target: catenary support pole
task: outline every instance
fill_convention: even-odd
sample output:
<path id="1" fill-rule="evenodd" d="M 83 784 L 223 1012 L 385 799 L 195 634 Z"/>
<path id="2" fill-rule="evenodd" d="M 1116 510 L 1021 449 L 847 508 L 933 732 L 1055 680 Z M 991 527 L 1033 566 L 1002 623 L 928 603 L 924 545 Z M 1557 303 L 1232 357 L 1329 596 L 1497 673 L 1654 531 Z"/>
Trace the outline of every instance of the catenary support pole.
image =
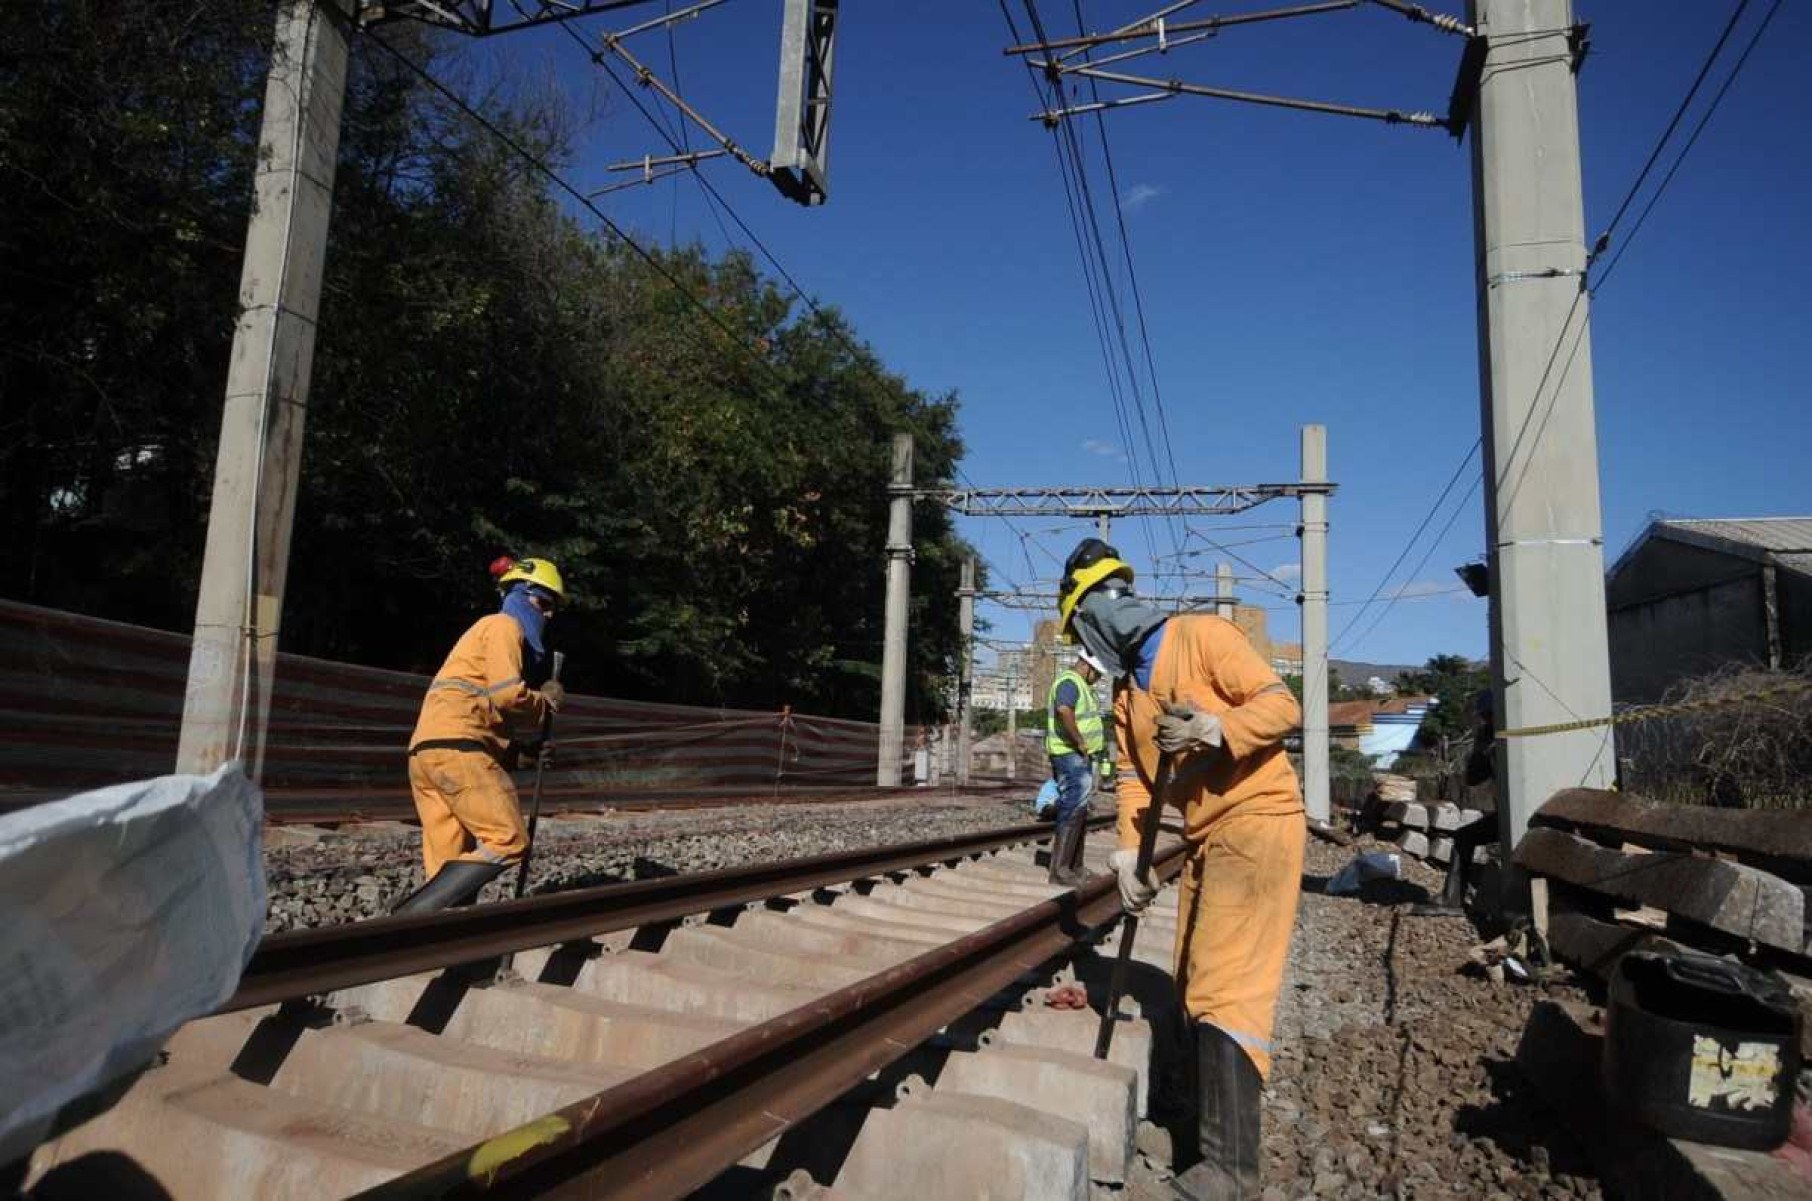
<path id="1" fill-rule="evenodd" d="M 1328 688 L 1329 683 L 1326 558 L 1327 494 L 1319 489 L 1306 489 L 1301 493 L 1302 621 L 1304 790 L 1306 811 L 1310 822 L 1328 823 L 1330 816 Z M 1301 431 L 1301 483 L 1321 484 L 1326 482 L 1326 427 L 1308 424 Z"/>
<path id="2" fill-rule="evenodd" d="M 261 772 L 298 479 L 347 69 L 346 18 L 328 0 L 287 0 L 279 10 L 261 127 L 239 297 L 239 313 L 231 353 L 176 766 L 177 772 L 204 773 L 237 758 L 254 778 Z"/>
<path id="3" fill-rule="evenodd" d="M 1486 525 L 1491 597 L 1491 663 L 1497 728 L 1501 730 L 1607 715 L 1611 708 L 1602 545 L 1576 97 L 1570 0 L 1469 0 L 1469 19 L 1488 44 L 1472 129 L 1478 280 Z M 1499 742 L 1497 766 L 1501 833 L 1507 857 L 1539 805 L 1563 787 L 1609 787 L 1615 770 L 1609 726 Z"/>
<path id="4" fill-rule="evenodd" d="M 1017 681 L 1019 657 L 1016 652 L 1009 660 L 1006 685 L 1007 696 L 1006 729 L 1007 742 L 1006 777 L 1009 782 L 1016 781 L 1018 736 L 1017 717 Z"/>
<path id="5" fill-rule="evenodd" d="M 896 434 L 893 439 L 889 523 L 886 547 L 887 565 L 877 780 L 878 786 L 891 787 L 900 785 L 905 703 L 908 610 L 912 548 L 912 492 L 914 445 L 911 434 Z"/>
<path id="6" fill-rule="evenodd" d="M 1235 621 L 1235 605 L 1233 599 L 1233 574 L 1231 564 L 1225 562 L 1217 563 L 1215 577 L 1216 615 L 1228 621 Z"/>
<path id="7" fill-rule="evenodd" d="M 959 631 L 961 642 L 961 667 L 957 701 L 959 718 L 956 774 L 959 787 L 967 788 L 971 782 L 973 740 L 974 620 L 976 561 L 973 555 L 962 561 L 959 592 Z"/>

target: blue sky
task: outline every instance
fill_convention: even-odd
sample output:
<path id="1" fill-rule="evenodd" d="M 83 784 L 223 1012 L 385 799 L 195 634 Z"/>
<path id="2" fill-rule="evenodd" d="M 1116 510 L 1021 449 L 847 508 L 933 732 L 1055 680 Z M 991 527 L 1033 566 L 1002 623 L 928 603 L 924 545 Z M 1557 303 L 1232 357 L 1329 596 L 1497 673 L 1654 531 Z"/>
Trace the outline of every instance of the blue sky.
<path id="1" fill-rule="evenodd" d="M 981 486 L 1167 482 L 1214 484 L 1293 480 L 1303 423 L 1327 426 L 1331 478 L 1331 630 L 1338 634 L 1383 577 L 1479 432 L 1469 151 L 1442 132 L 1184 97 L 1106 114 L 1105 123 L 1148 327 L 1169 444 L 1163 445 L 1115 234 L 1114 202 L 1090 117 L 1080 127 L 1159 462 L 1155 472 L 1133 416 L 1133 447 L 1116 419 L 1055 154 L 1023 68 L 1000 54 L 1010 37 L 998 6 L 979 2 L 904 5 L 844 0 L 836 67 L 829 205 L 803 210 L 727 159 L 702 169 L 806 290 L 845 311 L 890 367 L 924 390 L 960 394 L 967 477 Z M 1812 411 L 1802 365 L 1812 264 L 1811 10 L 1785 4 L 1592 309 L 1607 565 L 1657 511 L 1697 517 L 1812 511 Z M 1375 106 L 1444 111 L 1461 42 L 1370 6 L 1325 16 L 1242 29 L 1126 68 L 1225 86 Z M 1579 82 L 1588 236 L 1604 229 L 1735 6 L 1735 0 L 1578 0 L 1593 46 Z M 1451 568 L 1484 550 L 1480 494 L 1456 506 L 1477 468 L 1465 474 L 1387 589 L 1404 599 L 1368 610 L 1333 650 L 1336 657 L 1416 663 L 1438 652 L 1485 654 L 1485 605 L 1458 590 Z M 770 148 L 779 3 L 731 0 L 676 29 L 672 44 L 685 97 L 761 158 Z M 579 123 L 569 177 L 589 188 L 611 181 L 605 162 L 666 151 L 666 144 L 566 36 L 537 29 L 473 48 L 476 70 L 570 94 Z M 1241 598 L 1270 606 L 1273 637 L 1296 638 L 1296 608 L 1275 582 L 1295 583 L 1294 503 L 1280 500 L 1236 518 L 1116 527 L 1115 540 L 1143 574 L 1159 555 L 1206 551 L 1156 565 L 1213 571 L 1212 538 L 1238 553 Z M 600 204 L 638 240 L 734 245 L 699 186 L 684 176 L 604 196 Z M 1001 586 L 1052 587 L 1059 561 L 1088 524 L 963 519 Z M 1770 3 L 1754 0 L 1679 137 L 1683 137 Z M 1081 9 L 1090 31 L 1134 21 L 1156 4 L 1095 0 Z M 666 35 L 651 32 L 627 44 L 671 79 Z M 1029 615 L 985 606 L 994 637 L 1026 637 Z M 1040 11 L 1053 37 L 1076 32 L 1070 4 L 1045 0 Z M 624 28 L 660 11 L 658 1 L 575 28 Z M 1177 18 L 1271 7 L 1253 2 L 1202 6 Z M 1209 588 L 1158 579 L 1158 591 Z"/>

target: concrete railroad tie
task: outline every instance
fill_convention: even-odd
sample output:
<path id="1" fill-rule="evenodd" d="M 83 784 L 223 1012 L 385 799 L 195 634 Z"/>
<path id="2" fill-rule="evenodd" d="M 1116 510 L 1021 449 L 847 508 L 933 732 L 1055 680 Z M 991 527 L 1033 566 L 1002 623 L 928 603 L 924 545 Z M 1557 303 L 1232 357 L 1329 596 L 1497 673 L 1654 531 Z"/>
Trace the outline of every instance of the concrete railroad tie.
<path id="1" fill-rule="evenodd" d="M 463 981 L 456 972 L 387 980 L 331 994 L 323 1010 L 296 1021 L 273 1006 L 193 1021 L 170 1040 L 168 1062 L 145 1073 L 111 1111 L 38 1149 L 31 1180 L 88 1152 L 122 1152 L 170 1194 L 187 1198 L 313 1198 L 354 1194 L 580 1101 L 1065 892 L 1049 885 L 1028 846 L 946 866 L 771 904 L 675 926 L 628 949 L 620 938 L 583 956 L 543 949 L 516 953 L 513 976 Z M 1098 1020 L 1083 979 L 1099 1001 L 1115 939 L 1028 976 L 910 1052 L 871 1081 L 742 1161 L 802 1197 L 828 1186 L 839 1196 L 877 1199 L 972 1196 L 1087 1199 L 1094 1185 L 1123 1185 L 1146 1104 L 1151 1028 L 1136 1016 L 1119 1023 L 1108 1062 L 1091 1057 Z M 1168 991 L 1168 957 L 1175 933 L 1174 889 L 1166 889 L 1142 920 L 1131 1009 Z M 1090 840 L 1088 870 L 1105 872 L 1108 839 Z"/>

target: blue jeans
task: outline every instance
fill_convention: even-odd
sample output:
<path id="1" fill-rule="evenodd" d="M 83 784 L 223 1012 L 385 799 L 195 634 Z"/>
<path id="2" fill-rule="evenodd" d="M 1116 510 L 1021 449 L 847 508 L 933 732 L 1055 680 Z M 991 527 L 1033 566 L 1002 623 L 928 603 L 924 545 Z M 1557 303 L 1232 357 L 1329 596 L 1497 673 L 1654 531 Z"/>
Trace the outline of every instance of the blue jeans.
<path id="1" fill-rule="evenodd" d="M 1058 785 L 1059 794 L 1056 806 L 1056 822 L 1061 823 L 1080 810 L 1086 809 L 1095 787 L 1095 773 L 1092 759 L 1079 753 L 1070 752 L 1051 756 L 1052 774 Z"/>

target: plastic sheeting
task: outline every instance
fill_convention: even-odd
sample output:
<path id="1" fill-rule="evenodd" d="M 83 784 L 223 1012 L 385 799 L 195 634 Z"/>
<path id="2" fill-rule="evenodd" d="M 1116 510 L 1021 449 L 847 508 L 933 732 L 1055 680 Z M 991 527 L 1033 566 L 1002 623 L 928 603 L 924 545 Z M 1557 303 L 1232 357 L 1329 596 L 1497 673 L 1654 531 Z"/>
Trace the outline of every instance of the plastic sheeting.
<path id="1" fill-rule="evenodd" d="M 231 763 L 208 777 L 170 776 L 98 790 L 0 817 L 0 1075 L 8 1095 L 0 1121 L 0 1165 L 24 1155 L 47 1133 L 62 1107 L 142 1068 L 183 1021 L 212 1011 L 231 995 L 261 935 L 266 905 L 261 845 L 262 799 L 256 787 Z"/>

